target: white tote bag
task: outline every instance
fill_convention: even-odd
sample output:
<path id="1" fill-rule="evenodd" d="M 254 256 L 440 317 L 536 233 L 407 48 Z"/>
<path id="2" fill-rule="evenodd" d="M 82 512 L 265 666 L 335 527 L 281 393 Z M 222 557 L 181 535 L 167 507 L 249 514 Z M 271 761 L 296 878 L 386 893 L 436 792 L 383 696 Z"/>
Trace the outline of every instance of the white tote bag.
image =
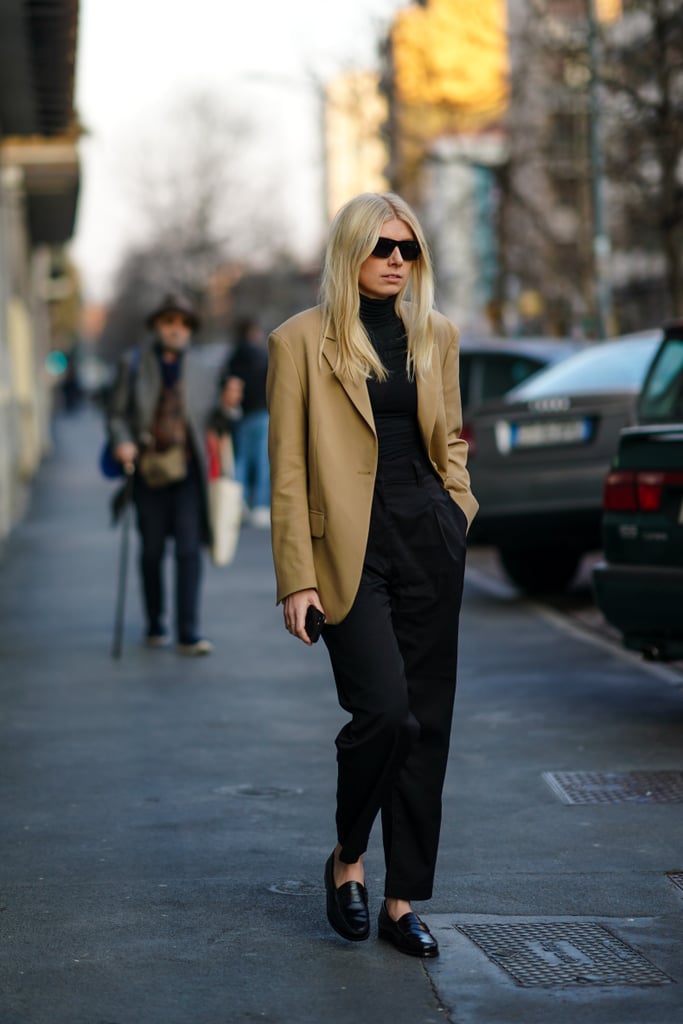
<path id="1" fill-rule="evenodd" d="M 214 458 L 212 462 L 214 473 L 210 473 L 208 485 L 208 510 L 212 536 L 211 557 L 213 564 L 217 566 L 228 566 L 235 558 L 243 511 L 243 489 L 241 483 L 234 479 L 234 463 L 231 438 L 223 438 L 219 440 L 212 439 Z"/>
<path id="2" fill-rule="evenodd" d="M 225 566 L 230 564 L 234 558 L 238 541 L 242 515 L 243 489 L 241 483 L 231 478 L 222 476 L 209 481 L 209 511 L 212 534 L 211 559 L 216 566 Z"/>

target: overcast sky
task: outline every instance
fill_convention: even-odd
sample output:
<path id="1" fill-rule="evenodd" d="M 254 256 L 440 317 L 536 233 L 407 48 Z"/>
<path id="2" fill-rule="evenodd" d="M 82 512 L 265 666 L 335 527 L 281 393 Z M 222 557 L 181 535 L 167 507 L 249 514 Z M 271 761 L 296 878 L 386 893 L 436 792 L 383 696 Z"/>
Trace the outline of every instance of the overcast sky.
<path id="1" fill-rule="evenodd" d="M 322 81 L 341 70 L 376 67 L 376 45 L 398 9 L 409 6 L 408 0 L 286 0 L 253 0 L 244 4 L 222 0 L 81 0 L 76 87 L 77 108 L 87 134 L 81 142 L 82 190 L 72 251 L 81 269 L 87 299 L 106 299 L 121 254 L 139 229 L 133 217 L 128 178 L 132 163 L 142 157 L 153 136 L 154 126 L 176 99 L 203 90 L 225 96 L 227 101 L 257 115 L 262 159 L 276 165 L 280 182 L 286 185 L 287 207 L 284 213 L 298 238 L 301 252 L 314 251 L 323 229 L 320 216 L 319 110 L 312 78 Z"/>

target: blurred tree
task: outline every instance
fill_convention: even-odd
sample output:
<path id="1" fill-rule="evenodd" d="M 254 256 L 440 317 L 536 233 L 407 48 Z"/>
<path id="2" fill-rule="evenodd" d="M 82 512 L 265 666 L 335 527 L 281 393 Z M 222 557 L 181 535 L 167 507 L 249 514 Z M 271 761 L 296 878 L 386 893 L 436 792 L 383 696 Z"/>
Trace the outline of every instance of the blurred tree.
<path id="1" fill-rule="evenodd" d="M 258 212 L 263 197 L 244 156 L 249 151 L 254 129 L 245 117 L 232 111 L 221 98 L 210 93 L 197 93 L 183 98 L 169 110 L 169 115 L 147 137 L 139 159 L 131 174 L 131 196 L 139 217 L 140 231 L 164 257 L 166 268 L 170 276 L 201 293 L 209 273 L 220 261 L 237 256 L 247 244 L 251 252 L 262 246 L 266 225 Z"/>
<path id="2" fill-rule="evenodd" d="M 184 96 L 159 123 L 146 127 L 146 138 L 137 145 L 129 174 L 128 186 L 137 224 L 137 240 L 123 257 L 115 286 L 111 310 L 101 341 L 101 352 L 108 360 L 137 340 L 145 315 L 163 292 L 177 288 L 190 294 L 202 309 L 213 274 L 227 263 L 247 260 L 257 266 L 285 249 L 284 229 L 272 213 L 279 203 L 269 167 L 253 165 L 251 142 L 255 129 L 243 115 L 235 113 L 222 98 L 207 92 Z"/>
<path id="3" fill-rule="evenodd" d="M 634 262 L 642 265 L 642 253 L 648 250 L 663 255 L 667 305 L 665 315 L 683 316 L 683 0 L 623 0 L 623 17 L 605 32 L 601 78 L 607 101 L 605 105 L 606 139 L 606 171 L 612 183 L 613 203 L 617 209 L 615 243 L 639 255 Z"/>
<path id="4" fill-rule="evenodd" d="M 496 171 L 499 194 L 498 280 L 491 314 L 496 331 L 524 333 L 528 327 L 521 297 L 532 293 L 537 297 L 534 327 L 548 334 L 568 334 L 582 329 L 587 315 L 594 306 L 589 175 L 587 139 L 587 74 L 585 56 L 585 21 L 577 16 L 583 12 L 581 0 L 573 5 L 573 18 L 564 7 L 561 13 L 545 0 L 515 0 L 510 6 L 509 35 L 510 65 L 510 100 L 504 122 L 508 140 L 508 161 Z"/>
<path id="5" fill-rule="evenodd" d="M 587 0 L 510 0 L 510 102 L 505 121 L 509 139 L 509 161 L 499 171 L 499 277 L 493 316 L 504 330 L 507 310 L 514 308 L 506 326 L 513 330 L 521 328 L 516 296 L 532 288 L 543 297 L 543 330 L 595 333 L 597 305 L 590 176 L 596 172 L 590 158 L 588 107 L 591 73 L 587 43 Z M 620 4 L 597 5 L 601 42 L 597 67 L 602 127 L 600 142 L 605 177 L 608 233 L 613 245 L 608 267 L 614 288 L 615 330 L 636 330 L 683 311 L 683 0 L 625 0 Z"/>
<path id="6" fill-rule="evenodd" d="M 133 251 L 129 251 L 122 262 L 115 281 L 114 294 L 98 344 L 99 353 L 105 361 L 114 361 L 121 352 L 142 342 L 146 334 L 144 323 L 146 317 L 163 292 L 167 290 L 166 283 L 169 279 L 165 266 L 166 255 L 164 250 L 158 252 L 154 246 Z"/>

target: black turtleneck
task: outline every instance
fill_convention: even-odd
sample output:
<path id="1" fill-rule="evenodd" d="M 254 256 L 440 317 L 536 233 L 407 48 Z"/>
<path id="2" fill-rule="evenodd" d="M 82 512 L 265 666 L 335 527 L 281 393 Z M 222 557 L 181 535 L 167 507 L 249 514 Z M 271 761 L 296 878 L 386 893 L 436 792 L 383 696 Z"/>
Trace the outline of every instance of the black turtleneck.
<path id="1" fill-rule="evenodd" d="M 407 338 L 404 325 L 394 308 L 395 298 L 373 299 L 360 295 L 360 318 L 388 374 L 388 380 L 380 382 L 372 379 L 368 380 L 368 388 L 378 439 L 380 463 L 400 459 L 425 458 L 417 421 L 417 390 L 415 380 L 408 380 L 406 367 L 407 349 Z"/>

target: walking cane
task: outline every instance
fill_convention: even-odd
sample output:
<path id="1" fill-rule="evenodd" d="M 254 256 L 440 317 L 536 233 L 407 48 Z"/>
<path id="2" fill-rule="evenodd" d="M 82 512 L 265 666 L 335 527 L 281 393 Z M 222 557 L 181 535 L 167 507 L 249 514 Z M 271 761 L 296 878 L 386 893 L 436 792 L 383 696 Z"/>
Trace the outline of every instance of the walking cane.
<path id="1" fill-rule="evenodd" d="M 125 465 L 126 480 L 120 493 L 115 500 L 122 516 L 122 529 L 119 562 L 117 596 L 114 628 L 111 654 L 114 659 L 120 658 L 122 649 L 127 575 L 133 478 L 134 468 L 132 464 Z"/>

